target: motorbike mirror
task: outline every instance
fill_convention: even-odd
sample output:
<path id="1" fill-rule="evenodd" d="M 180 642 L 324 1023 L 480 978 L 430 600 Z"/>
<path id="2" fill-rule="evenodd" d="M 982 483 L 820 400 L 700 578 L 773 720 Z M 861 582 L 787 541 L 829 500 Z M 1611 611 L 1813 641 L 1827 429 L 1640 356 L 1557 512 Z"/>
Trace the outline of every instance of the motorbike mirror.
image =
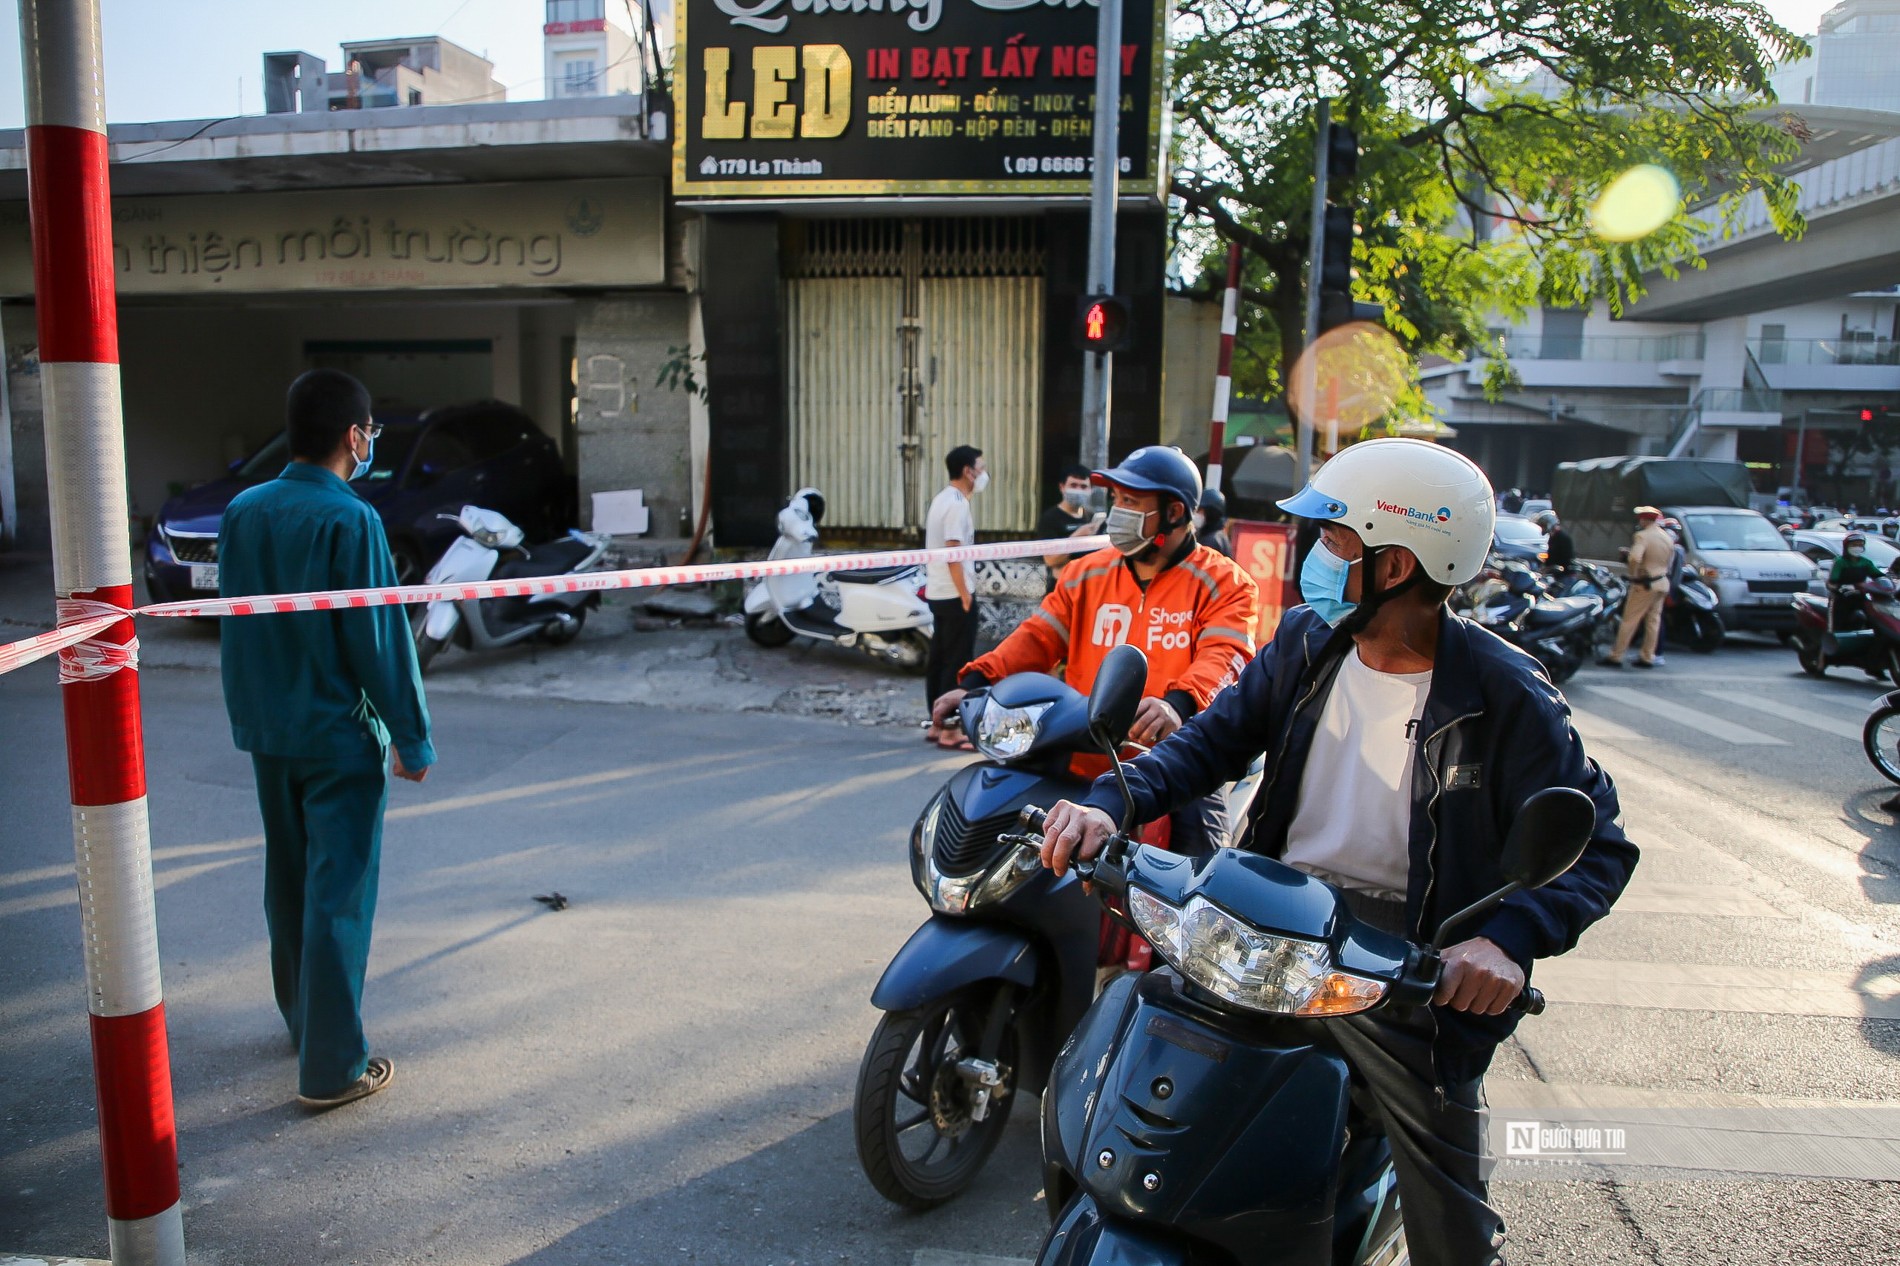
<path id="1" fill-rule="evenodd" d="M 1089 732 L 1094 741 L 1112 754 L 1123 744 L 1132 725 L 1146 686 L 1148 665 L 1145 655 L 1135 646 L 1125 644 L 1111 650 L 1105 657 L 1098 671 L 1089 697 L 1088 712 Z"/>
<path id="2" fill-rule="evenodd" d="M 1521 808 L 1514 821 L 1502 851 L 1501 869 L 1506 878 L 1521 888 L 1538 888 L 1552 882 L 1573 866 L 1589 842 L 1596 826 L 1596 806 L 1587 794 L 1573 788 L 1555 787 L 1536 792 Z"/>
<path id="3" fill-rule="evenodd" d="M 1503 848 L 1499 863 L 1507 885 L 1443 920 L 1433 938 L 1433 945 L 1441 950 L 1450 943 L 1453 929 L 1460 929 L 1520 890 L 1544 886 L 1563 874 L 1577 861 L 1594 831 L 1596 816 L 1595 804 L 1586 794 L 1573 788 L 1547 788 L 1532 795 L 1519 810 Z"/>

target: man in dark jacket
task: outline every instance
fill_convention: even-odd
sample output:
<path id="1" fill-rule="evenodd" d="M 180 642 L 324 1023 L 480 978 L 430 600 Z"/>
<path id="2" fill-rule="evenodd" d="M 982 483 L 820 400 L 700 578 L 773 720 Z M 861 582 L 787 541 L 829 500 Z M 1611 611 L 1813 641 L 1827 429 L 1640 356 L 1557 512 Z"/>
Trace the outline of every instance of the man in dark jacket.
<path id="1" fill-rule="evenodd" d="M 1494 519 L 1491 488 L 1479 469 L 1452 451 L 1413 440 L 1375 440 L 1348 447 L 1282 508 L 1322 523 L 1322 536 L 1301 572 L 1305 597 L 1234 686 L 1128 769 L 1136 821 L 1153 819 L 1174 804 L 1242 775 L 1255 754 L 1269 759 L 1241 844 L 1333 883 L 1358 918 L 1423 943 L 1448 916 L 1503 886 L 1500 855 L 1513 818 L 1533 793 L 1555 785 L 1583 790 L 1598 808 L 1594 837 L 1574 868 L 1544 889 L 1514 894 L 1444 952 L 1442 983 L 1430 1008 L 1378 1009 L 1318 1026 L 1361 1076 L 1391 1142 L 1411 1260 L 1421 1266 L 1470 1266 L 1497 1261 L 1504 1227 L 1485 1197 L 1481 1082 L 1496 1047 L 1515 1027 L 1510 1005 L 1528 983 L 1534 959 L 1566 952 L 1621 894 L 1638 856 L 1619 828 L 1615 788 L 1584 752 L 1563 698 L 1530 657 L 1443 606 L 1451 587 L 1477 574 L 1490 542 Z M 1099 851 L 1123 809 L 1113 778 L 1103 778 L 1078 804 L 1058 803 L 1048 816 L 1043 858 L 1057 870 Z"/>

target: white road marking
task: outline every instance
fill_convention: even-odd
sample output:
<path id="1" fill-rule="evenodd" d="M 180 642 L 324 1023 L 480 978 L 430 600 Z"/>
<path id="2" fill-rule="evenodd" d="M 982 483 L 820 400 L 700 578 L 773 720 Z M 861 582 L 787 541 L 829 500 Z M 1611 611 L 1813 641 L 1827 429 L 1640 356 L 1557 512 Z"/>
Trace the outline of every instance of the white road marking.
<path id="1" fill-rule="evenodd" d="M 1639 866 L 1628 889 L 1620 896 L 1612 908 L 1612 913 L 1633 913 L 1727 917 L 1787 918 L 1791 917 L 1765 900 L 1740 887 L 1687 883 L 1648 882 L 1644 880 L 1644 870 Z"/>
<path id="2" fill-rule="evenodd" d="M 1644 741 L 1643 736 L 1629 729 L 1589 711 L 1579 708 L 1573 703 L 1571 707 L 1572 719 L 1579 734 L 1584 738 L 1591 741 L 1640 743 Z"/>
<path id="3" fill-rule="evenodd" d="M 1626 687 L 1591 686 L 1592 693 L 1734 745 L 1785 746 L 1786 741 L 1659 698 L 1653 694 Z"/>
<path id="4" fill-rule="evenodd" d="M 1890 971 L 1871 974 L 1858 981 L 1842 973 L 1720 965 L 1591 960 L 1563 956 L 1538 963 L 1533 980 L 1553 1003 L 1673 1010 L 1900 1020 L 1900 975 Z"/>
<path id="5" fill-rule="evenodd" d="M 1858 742 L 1861 737 L 1861 726 L 1805 709 L 1781 703 L 1753 694 L 1735 691 L 1702 690 L 1703 695 L 1727 703 L 1742 707 L 1800 725 Z"/>

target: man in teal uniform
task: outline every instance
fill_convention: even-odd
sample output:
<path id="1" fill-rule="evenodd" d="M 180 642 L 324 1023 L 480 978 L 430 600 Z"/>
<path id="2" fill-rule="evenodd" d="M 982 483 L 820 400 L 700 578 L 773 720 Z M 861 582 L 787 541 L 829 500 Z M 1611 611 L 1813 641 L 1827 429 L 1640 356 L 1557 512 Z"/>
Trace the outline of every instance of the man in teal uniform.
<path id="1" fill-rule="evenodd" d="M 390 605 L 347 610 L 229 617 L 222 621 L 222 678 L 235 744 L 252 755 L 265 832 L 265 902 L 275 997 L 300 1056 L 299 1100 L 311 1109 L 328 1108 L 376 1093 L 393 1080 L 393 1061 L 370 1054 L 359 1015 L 377 891 L 386 772 L 420 783 L 435 760 L 430 722 L 403 607 Z M 219 539 L 221 593 L 226 597 L 391 586 L 397 575 L 378 514 L 345 482 L 368 473 L 377 431 L 367 390 L 348 374 L 320 368 L 301 375 L 287 393 L 287 429 L 291 461 L 276 479 L 240 493 L 223 516 Z"/>

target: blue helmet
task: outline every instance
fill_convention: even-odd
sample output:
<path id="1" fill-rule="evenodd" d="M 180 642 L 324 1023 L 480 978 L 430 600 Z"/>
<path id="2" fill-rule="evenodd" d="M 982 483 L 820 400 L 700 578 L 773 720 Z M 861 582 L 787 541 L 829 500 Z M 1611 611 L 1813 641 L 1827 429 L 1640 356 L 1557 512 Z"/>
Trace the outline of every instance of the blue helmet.
<path id="1" fill-rule="evenodd" d="M 1202 478 L 1194 463 L 1179 448 L 1154 445 L 1140 448 L 1128 454 L 1121 463 L 1110 469 L 1091 472 L 1090 483 L 1099 486 L 1117 486 L 1137 491 L 1153 491 L 1178 501 L 1190 511 L 1200 505 L 1203 492 Z"/>

